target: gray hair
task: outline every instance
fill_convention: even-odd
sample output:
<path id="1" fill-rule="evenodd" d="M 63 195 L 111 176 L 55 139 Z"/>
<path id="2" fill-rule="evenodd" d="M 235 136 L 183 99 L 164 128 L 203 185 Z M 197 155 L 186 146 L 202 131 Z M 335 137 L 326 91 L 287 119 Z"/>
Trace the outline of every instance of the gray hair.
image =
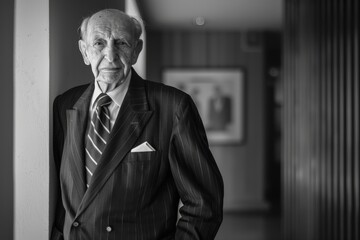
<path id="1" fill-rule="evenodd" d="M 79 39 L 83 41 L 87 33 L 87 30 L 89 21 L 94 14 L 97 14 L 95 13 L 83 19 L 81 24 L 78 29 Z M 124 14 L 128 16 L 132 20 L 135 31 L 134 30 L 134 35 L 135 41 L 137 41 L 139 40 L 142 33 L 142 26 L 140 22 L 134 17 L 128 15 L 122 11 L 120 11 Z"/>

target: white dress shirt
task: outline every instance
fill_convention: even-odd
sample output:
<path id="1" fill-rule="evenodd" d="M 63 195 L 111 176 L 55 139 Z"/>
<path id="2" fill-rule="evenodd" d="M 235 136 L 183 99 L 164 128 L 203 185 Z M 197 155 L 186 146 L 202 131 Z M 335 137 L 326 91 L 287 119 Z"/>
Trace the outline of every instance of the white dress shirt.
<path id="1" fill-rule="evenodd" d="M 130 83 L 131 75 L 131 70 L 125 81 L 117 87 L 114 89 L 106 93 L 112 100 L 112 102 L 108 107 L 110 115 L 110 125 L 111 129 L 113 127 L 118 114 L 123 101 L 128 89 Z M 95 86 L 91 101 L 89 112 L 89 116 L 93 116 L 92 115 L 95 110 L 95 105 L 94 103 L 97 98 L 102 92 L 98 84 L 98 82 L 95 82 Z"/>

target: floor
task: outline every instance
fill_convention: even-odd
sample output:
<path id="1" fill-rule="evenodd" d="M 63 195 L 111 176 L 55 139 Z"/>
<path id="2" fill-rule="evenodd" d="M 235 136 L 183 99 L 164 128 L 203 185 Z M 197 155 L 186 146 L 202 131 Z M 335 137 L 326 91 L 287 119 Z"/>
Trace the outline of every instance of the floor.
<path id="1" fill-rule="evenodd" d="M 281 227 L 281 218 L 279 214 L 250 213 L 224 213 L 223 223 L 220 228 L 216 237 L 216 240 L 282 240 Z"/>

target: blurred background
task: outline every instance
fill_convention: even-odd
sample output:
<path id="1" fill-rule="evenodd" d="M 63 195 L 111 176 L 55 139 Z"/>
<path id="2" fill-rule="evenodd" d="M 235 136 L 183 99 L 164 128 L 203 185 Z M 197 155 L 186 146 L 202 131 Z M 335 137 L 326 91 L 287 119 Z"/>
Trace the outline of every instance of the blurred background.
<path id="1" fill-rule="evenodd" d="M 197 104 L 206 126 L 211 149 L 224 179 L 225 190 L 224 205 L 224 219 L 217 236 L 216 240 L 354 240 L 359 239 L 359 99 L 359 4 L 357 0 L 156 0 L 81 0 L 77 1 L 33 0 L 1 0 L 0 5 L 0 29 L 2 41 L 0 45 L 0 70 L 2 77 L 0 92 L 1 111 L 0 172 L 0 240 L 47 239 L 53 218 L 54 186 L 55 173 L 51 155 L 52 101 L 57 95 L 74 86 L 92 81 L 93 77 L 89 68 L 84 65 L 77 44 L 78 39 L 77 30 L 82 18 L 104 8 L 118 8 L 142 19 L 145 29 L 143 36 L 145 47 L 135 68 L 142 77 L 150 80 L 172 84 L 189 93 Z M 220 102 L 211 107 L 211 98 L 222 93 L 228 96 L 230 104 L 226 111 Z M 209 113 L 222 108 L 221 118 L 211 117 Z M 217 123 L 210 124 L 213 119 L 218 119 Z"/>

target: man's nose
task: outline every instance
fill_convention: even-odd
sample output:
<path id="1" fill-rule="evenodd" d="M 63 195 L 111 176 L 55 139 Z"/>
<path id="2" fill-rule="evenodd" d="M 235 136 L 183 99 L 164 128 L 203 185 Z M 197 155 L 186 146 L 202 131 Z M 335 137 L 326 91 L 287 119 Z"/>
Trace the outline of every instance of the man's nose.
<path id="1" fill-rule="evenodd" d="M 108 62 L 114 62 L 116 60 L 117 56 L 117 52 L 113 44 L 109 44 L 104 50 L 104 52 L 105 58 L 106 58 Z"/>

